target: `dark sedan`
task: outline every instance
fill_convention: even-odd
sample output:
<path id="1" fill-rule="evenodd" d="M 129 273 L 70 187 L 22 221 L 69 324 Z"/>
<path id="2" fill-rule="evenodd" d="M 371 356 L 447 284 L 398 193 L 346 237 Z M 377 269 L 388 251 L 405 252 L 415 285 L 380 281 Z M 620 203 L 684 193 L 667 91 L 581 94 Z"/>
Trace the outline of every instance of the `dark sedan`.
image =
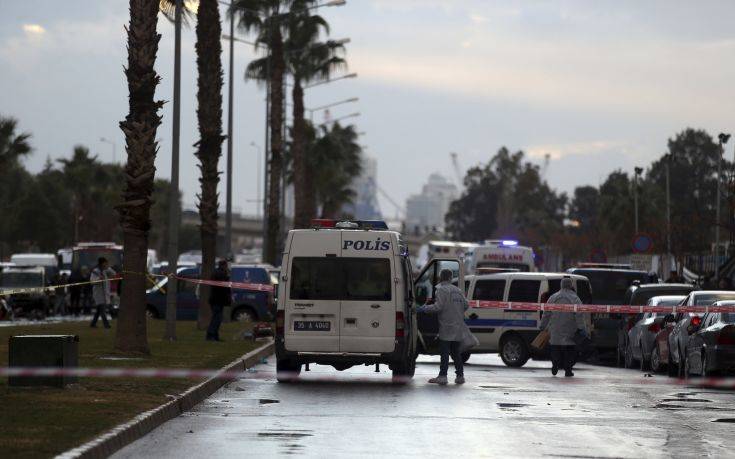
<path id="1" fill-rule="evenodd" d="M 687 357 L 685 361 L 685 375 L 693 375 L 709 376 L 722 373 L 729 373 L 735 371 L 735 312 L 721 312 L 719 313 L 709 313 L 705 314 L 698 329 L 694 330 L 687 347 Z M 735 306 L 735 302 L 730 301 L 716 303 L 715 305 L 724 305 Z"/>

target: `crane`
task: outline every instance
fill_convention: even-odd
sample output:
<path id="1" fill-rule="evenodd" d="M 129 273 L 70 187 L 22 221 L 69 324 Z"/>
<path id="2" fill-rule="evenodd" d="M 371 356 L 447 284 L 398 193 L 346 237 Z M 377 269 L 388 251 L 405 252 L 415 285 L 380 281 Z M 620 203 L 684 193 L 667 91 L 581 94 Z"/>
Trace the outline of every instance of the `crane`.
<path id="1" fill-rule="evenodd" d="M 461 188 L 463 187 L 463 183 L 461 171 L 458 160 L 458 154 L 455 152 L 450 152 L 450 155 L 452 162 L 458 187 Z"/>
<path id="2" fill-rule="evenodd" d="M 390 204 L 394 206 L 396 210 L 396 219 L 399 219 L 401 214 L 405 215 L 406 213 L 405 209 L 401 206 L 384 190 L 376 183 L 376 187 L 380 194 L 388 200 Z"/>

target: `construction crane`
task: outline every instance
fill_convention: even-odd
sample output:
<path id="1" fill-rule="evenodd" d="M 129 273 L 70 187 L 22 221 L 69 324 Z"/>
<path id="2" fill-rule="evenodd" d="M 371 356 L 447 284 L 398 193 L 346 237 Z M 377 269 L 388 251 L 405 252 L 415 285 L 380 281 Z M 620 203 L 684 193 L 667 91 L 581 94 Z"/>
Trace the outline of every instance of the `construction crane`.
<path id="1" fill-rule="evenodd" d="M 450 152 L 450 155 L 455 174 L 456 182 L 457 185 L 460 189 L 463 188 L 463 181 L 461 171 L 458 160 L 458 155 L 454 152 Z"/>
<path id="2" fill-rule="evenodd" d="M 397 203 L 394 199 L 376 183 L 376 187 L 380 194 L 388 200 L 390 204 L 394 206 L 396 210 L 396 220 L 400 219 L 401 214 L 405 215 L 406 213 L 405 209 Z"/>

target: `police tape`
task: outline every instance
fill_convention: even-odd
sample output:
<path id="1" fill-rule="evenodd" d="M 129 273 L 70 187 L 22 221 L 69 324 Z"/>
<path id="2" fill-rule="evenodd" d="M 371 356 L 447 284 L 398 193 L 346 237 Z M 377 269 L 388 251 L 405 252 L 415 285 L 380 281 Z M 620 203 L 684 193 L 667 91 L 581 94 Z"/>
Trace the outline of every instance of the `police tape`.
<path id="1" fill-rule="evenodd" d="M 114 277 L 116 278 L 103 279 L 92 281 L 88 281 L 65 284 L 52 285 L 43 287 L 27 287 L 14 289 L 12 288 L 6 288 L 0 289 L 0 297 L 26 293 L 30 294 L 37 293 L 42 293 L 70 287 L 87 285 L 105 282 L 108 281 L 115 281 L 123 279 L 119 277 Z"/>
<path id="2" fill-rule="evenodd" d="M 652 306 L 648 305 L 601 305 L 579 304 L 563 304 L 495 301 L 483 300 L 469 300 L 470 307 L 478 309 L 501 309 L 507 312 L 544 311 L 576 312 L 587 313 L 609 313 L 632 314 L 657 313 L 697 313 L 720 312 L 735 312 L 735 305 L 696 305 L 692 306 L 680 305 L 667 306 L 663 305 Z"/>
<path id="3" fill-rule="evenodd" d="M 92 378 L 137 378 L 208 379 L 243 380 L 263 380 L 284 379 L 297 380 L 304 377 L 303 373 L 291 372 L 275 372 L 271 370 L 259 370 L 252 368 L 234 371 L 202 369 L 158 368 L 82 368 L 40 367 L 0 367 L 0 377 L 25 378 L 42 377 L 46 378 L 63 377 Z M 676 386 L 687 386 L 726 390 L 735 390 L 735 377 L 710 377 L 691 379 L 670 379 L 645 378 L 630 380 L 631 383 L 648 384 L 668 384 Z M 311 382 L 332 382 L 337 381 L 347 383 L 375 381 L 375 378 L 368 378 L 352 375 L 348 378 L 341 378 L 324 374 L 309 375 L 303 380 Z M 412 378 L 399 376 L 392 378 L 393 382 L 408 383 Z M 587 378 L 575 378 L 578 382 L 583 381 Z M 596 378 L 590 379 L 596 382 L 600 380 Z"/>
<path id="4" fill-rule="evenodd" d="M 184 276 L 169 274 L 160 274 L 144 273 L 124 270 L 122 274 L 129 274 L 159 278 L 174 278 L 181 281 L 202 285 L 231 288 L 237 290 L 253 290 L 257 291 L 270 292 L 274 291 L 274 286 L 267 284 L 243 282 L 220 281 L 212 280 L 205 280 Z"/>

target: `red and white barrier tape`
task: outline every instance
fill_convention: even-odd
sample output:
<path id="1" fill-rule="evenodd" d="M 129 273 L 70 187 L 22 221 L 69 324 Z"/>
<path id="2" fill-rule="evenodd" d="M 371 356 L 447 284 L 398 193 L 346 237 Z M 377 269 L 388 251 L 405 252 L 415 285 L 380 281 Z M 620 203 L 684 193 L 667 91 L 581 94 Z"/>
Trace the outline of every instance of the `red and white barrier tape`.
<path id="1" fill-rule="evenodd" d="M 126 378 L 214 378 L 231 380 L 236 379 L 274 379 L 276 375 L 273 371 L 261 371 L 252 369 L 243 371 L 230 371 L 199 369 L 132 368 L 70 368 L 48 367 L 0 367 L 0 377 L 63 377 Z M 674 379 L 665 379 L 666 383 L 674 385 L 682 385 L 735 390 L 735 378 L 729 378 L 699 378 L 694 380 Z M 633 380 L 630 382 L 645 384 L 654 384 L 662 381 L 648 378 L 640 380 Z M 320 375 L 317 379 L 327 381 L 344 380 L 331 376 Z M 286 375 L 295 379 L 300 376 L 294 372 Z"/>
<path id="2" fill-rule="evenodd" d="M 511 311 L 552 311 L 598 313 L 616 313 L 631 314 L 656 313 L 696 313 L 719 312 L 735 312 L 735 306 L 669 306 L 661 305 L 657 306 L 637 305 L 600 305 L 578 304 L 560 304 L 542 303 L 471 300 L 469 302 L 471 307 L 482 309 L 501 309 Z"/>
<path id="3" fill-rule="evenodd" d="M 238 290 L 251 290 L 267 292 L 271 292 L 275 289 L 271 284 L 266 284 L 222 281 L 204 280 L 179 276 L 176 276 L 177 280 L 194 283 L 196 284 L 230 288 Z"/>

